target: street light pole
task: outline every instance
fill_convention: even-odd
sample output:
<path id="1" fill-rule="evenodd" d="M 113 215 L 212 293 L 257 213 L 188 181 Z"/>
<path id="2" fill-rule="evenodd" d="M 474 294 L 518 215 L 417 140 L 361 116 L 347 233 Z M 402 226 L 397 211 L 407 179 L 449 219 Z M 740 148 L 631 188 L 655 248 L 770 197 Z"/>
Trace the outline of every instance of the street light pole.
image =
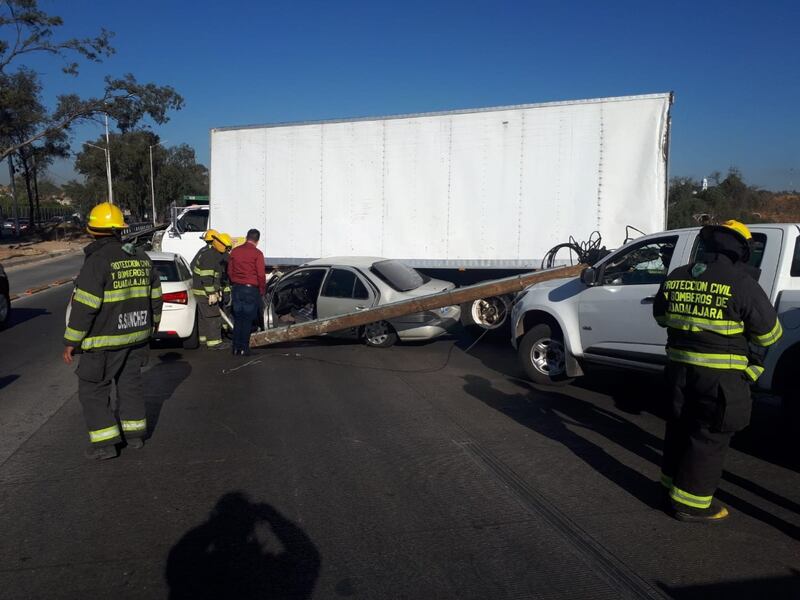
<path id="1" fill-rule="evenodd" d="M 109 203 L 114 204 L 113 198 L 112 181 L 111 171 L 110 152 L 110 140 L 108 122 L 108 116 L 106 112 L 105 117 L 105 132 L 107 144 L 106 157 L 107 176 L 108 184 L 108 189 Z"/>
<path id="2" fill-rule="evenodd" d="M 112 196 L 112 192 L 110 172 L 110 168 L 109 151 L 105 148 L 84 141 L 84 145 L 86 145 L 98 149 L 104 152 L 106 155 L 107 175 L 108 179 L 108 199 L 109 203 L 113 204 Z"/>
<path id="3" fill-rule="evenodd" d="M 155 202 L 154 181 L 153 158 L 153 148 L 160 145 L 161 145 L 167 142 L 163 141 L 149 146 L 150 173 L 151 183 L 151 189 L 152 211 L 152 220 L 154 227 L 156 224 L 156 207 Z"/>
<path id="4" fill-rule="evenodd" d="M 12 163 L 12 155 L 8 154 L 8 164 L 10 179 L 10 185 L 12 193 L 14 205 L 14 211 L 15 233 L 18 237 L 20 233 L 19 224 L 19 212 L 16 192 L 15 177 L 14 178 L 15 172 Z"/>

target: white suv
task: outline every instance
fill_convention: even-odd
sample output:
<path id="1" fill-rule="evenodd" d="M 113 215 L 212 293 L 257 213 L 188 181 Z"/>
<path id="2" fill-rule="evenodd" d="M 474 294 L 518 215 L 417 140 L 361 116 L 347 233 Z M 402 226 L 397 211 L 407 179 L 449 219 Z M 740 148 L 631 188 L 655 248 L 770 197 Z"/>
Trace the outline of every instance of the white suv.
<path id="1" fill-rule="evenodd" d="M 580 277 L 554 280 L 532 286 L 517 296 L 512 312 L 512 343 L 527 374 L 535 383 L 558 384 L 584 374 L 582 366 L 588 363 L 656 371 L 662 369 L 665 363 L 666 330 L 658 326 L 652 316 L 652 304 L 660 284 L 671 270 L 694 260 L 703 250 L 698 227 L 647 235 L 632 241 L 584 271 Z M 790 388 L 791 373 L 800 358 L 800 229 L 797 224 L 765 224 L 749 226 L 753 235 L 751 265 L 760 269 L 759 282 L 778 311 L 784 331 L 784 337 L 765 354 L 766 371 L 758 380 L 758 387 L 786 395 Z"/>

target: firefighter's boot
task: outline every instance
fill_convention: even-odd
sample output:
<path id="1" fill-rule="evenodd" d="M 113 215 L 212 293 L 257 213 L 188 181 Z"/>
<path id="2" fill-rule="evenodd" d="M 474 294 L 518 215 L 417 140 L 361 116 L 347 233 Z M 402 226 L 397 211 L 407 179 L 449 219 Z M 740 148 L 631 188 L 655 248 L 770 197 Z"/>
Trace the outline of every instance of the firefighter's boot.
<path id="1" fill-rule="evenodd" d="M 134 437 L 130 438 L 126 438 L 127 447 L 134 449 L 140 449 L 144 447 L 144 440 L 140 437 Z"/>
<path id="2" fill-rule="evenodd" d="M 717 500 L 713 500 L 710 506 L 705 509 L 696 509 L 686 506 L 675 507 L 674 516 L 677 520 L 684 522 L 701 523 L 716 523 L 727 519 L 730 515 L 728 509 Z"/>
<path id="3" fill-rule="evenodd" d="M 86 449 L 85 454 L 86 458 L 93 460 L 105 460 L 115 458 L 117 457 L 117 451 L 115 445 L 107 445 L 105 446 L 90 446 Z"/>

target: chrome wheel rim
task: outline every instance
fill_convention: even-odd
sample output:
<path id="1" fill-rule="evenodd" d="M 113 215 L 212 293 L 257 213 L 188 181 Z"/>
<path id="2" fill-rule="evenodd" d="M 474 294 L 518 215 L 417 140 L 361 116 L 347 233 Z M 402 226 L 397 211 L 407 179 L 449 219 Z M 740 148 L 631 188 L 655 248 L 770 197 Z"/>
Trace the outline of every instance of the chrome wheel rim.
<path id="1" fill-rule="evenodd" d="M 563 342 L 549 338 L 542 338 L 533 345 L 530 352 L 530 361 L 536 371 L 549 377 L 554 377 L 559 376 L 565 373 L 565 354 Z"/>

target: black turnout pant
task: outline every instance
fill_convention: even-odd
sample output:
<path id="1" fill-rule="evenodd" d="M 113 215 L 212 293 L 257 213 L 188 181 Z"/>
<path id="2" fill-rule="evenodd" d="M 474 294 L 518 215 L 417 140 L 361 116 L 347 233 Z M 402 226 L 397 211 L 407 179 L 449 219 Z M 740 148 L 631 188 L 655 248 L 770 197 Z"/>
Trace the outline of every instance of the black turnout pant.
<path id="1" fill-rule="evenodd" d="M 126 438 L 144 437 L 147 430 L 145 405 L 141 373 L 141 369 L 148 362 L 149 350 L 148 344 L 116 350 L 88 352 L 82 355 L 76 372 L 79 379 L 79 396 L 91 443 L 98 446 L 112 445 L 121 442 L 123 434 Z M 112 381 L 117 385 L 117 415 L 111 402 L 111 393 Z"/>
<path id="2" fill-rule="evenodd" d="M 752 406 L 748 381 L 743 371 L 706 368 L 670 362 L 666 374 L 671 403 L 671 410 L 666 426 L 662 472 L 662 482 L 669 490 L 674 507 L 691 512 L 704 510 L 709 507 L 722 473 L 724 458 L 733 434 L 748 425 Z"/>

